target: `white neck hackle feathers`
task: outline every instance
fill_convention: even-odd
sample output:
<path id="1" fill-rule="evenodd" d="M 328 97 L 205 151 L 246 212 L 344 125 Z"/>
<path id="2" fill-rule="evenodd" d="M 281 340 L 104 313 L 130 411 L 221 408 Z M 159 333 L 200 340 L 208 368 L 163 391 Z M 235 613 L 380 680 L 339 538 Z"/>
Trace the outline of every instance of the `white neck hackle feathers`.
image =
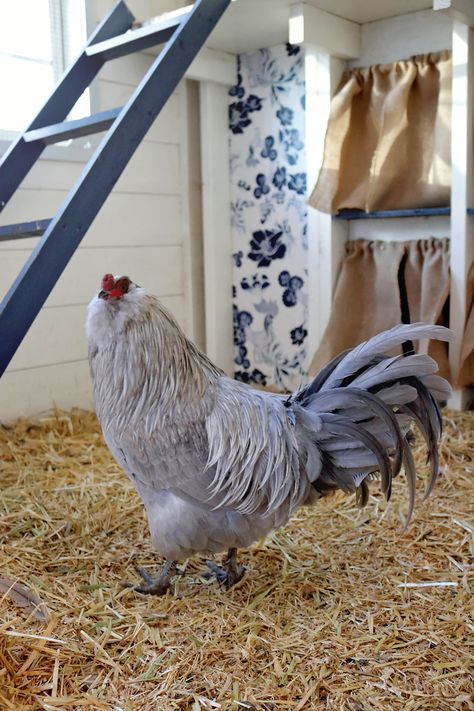
<path id="1" fill-rule="evenodd" d="M 216 381 L 221 373 L 186 337 L 174 319 L 157 299 L 138 287 L 134 288 L 118 301 L 104 301 L 96 296 L 89 306 L 86 327 L 89 343 L 90 360 L 99 419 L 113 417 L 114 429 L 121 430 L 125 427 L 139 427 L 146 436 L 151 436 L 174 420 L 193 420 L 198 414 L 195 407 L 205 395 L 210 384 Z"/>

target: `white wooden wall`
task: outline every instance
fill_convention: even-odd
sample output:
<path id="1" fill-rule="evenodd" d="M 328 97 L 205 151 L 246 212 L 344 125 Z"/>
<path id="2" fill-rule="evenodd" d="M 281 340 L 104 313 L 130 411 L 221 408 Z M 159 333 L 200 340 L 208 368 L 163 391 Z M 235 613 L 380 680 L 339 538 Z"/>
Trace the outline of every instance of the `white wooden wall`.
<path id="1" fill-rule="evenodd" d="M 182 82 L 138 149 L 46 303 L 0 382 L 0 423 L 18 416 L 34 414 L 56 405 L 63 408 L 92 406 L 84 324 L 86 305 L 97 290 L 104 272 L 124 273 L 159 297 L 197 341 L 202 340 L 203 320 L 190 295 L 193 282 L 192 265 L 197 260 L 190 257 L 190 244 L 199 245 L 200 221 L 192 218 L 196 203 L 197 180 L 189 187 L 188 176 L 196 172 L 195 155 L 188 143 L 188 116 L 196 113 L 196 95 Z M 56 148 L 48 155 L 63 155 L 63 159 L 51 161 L 46 153 L 27 177 L 0 217 L 2 224 L 51 217 L 84 166 L 84 162 L 67 159 L 77 157 L 77 151 Z M 93 112 L 123 104 L 153 58 L 143 53 L 108 63 L 101 73 L 93 92 Z M 37 240 L 33 239 L 0 244 L 0 299 L 4 295 Z M 96 17 L 101 18 L 112 5 L 108 0 L 95 0 Z M 142 1 L 138 8 L 146 18 L 148 3 Z M 137 1 L 130 3 L 137 13 Z"/>

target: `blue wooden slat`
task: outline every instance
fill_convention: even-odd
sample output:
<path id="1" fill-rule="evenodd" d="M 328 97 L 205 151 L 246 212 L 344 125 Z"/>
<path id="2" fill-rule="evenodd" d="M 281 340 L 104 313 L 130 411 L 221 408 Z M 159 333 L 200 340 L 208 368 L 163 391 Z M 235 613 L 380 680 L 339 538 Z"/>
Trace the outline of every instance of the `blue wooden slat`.
<path id="1" fill-rule="evenodd" d="M 104 61 L 100 56 L 89 57 L 84 50 L 73 65 L 66 71 L 53 93 L 26 130 L 29 131 L 63 121 L 82 93 L 88 86 L 103 65 Z M 0 212 L 4 207 L 44 149 L 44 142 L 26 143 L 22 134 L 12 144 L 6 152 L 0 162 Z M 119 0 L 113 9 L 92 35 L 89 44 L 101 41 L 124 32 L 133 22 L 134 18 L 123 1 Z"/>
<path id="2" fill-rule="evenodd" d="M 62 206 L 28 260 L 0 306 L 0 375 L 3 373 L 30 326 L 108 195 L 154 120 L 167 101 L 231 0 L 196 0 L 187 22 L 182 24 L 153 63 L 94 154 Z"/>
<path id="3" fill-rule="evenodd" d="M 333 219 L 346 220 L 380 219 L 393 218 L 423 217 L 447 215 L 449 216 L 451 211 L 449 207 L 436 207 L 434 208 L 422 208 L 399 210 L 365 212 L 358 210 L 344 210 L 337 214 L 333 215 Z"/>
<path id="4" fill-rule="evenodd" d="M 37 129 L 27 132 L 24 137 L 25 142 L 30 142 L 41 141 L 44 145 L 48 145 L 74 138 L 97 133 L 108 129 L 119 114 L 123 107 L 111 109 L 80 119 L 68 121 Z"/>
<path id="5" fill-rule="evenodd" d="M 14 240 L 38 236 L 42 236 L 51 222 L 50 218 L 22 223 L 0 226 L 0 242 L 3 241 Z"/>
<path id="6" fill-rule="evenodd" d="M 165 19 L 125 33 L 121 35 L 91 46 L 86 49 L 87 56 L 94 56 L 99 55 L 103 60 L 107 61 L 166 42 L 172 35 L 176 29 L 189 15 L 189 11 L 178 16 Z"/>

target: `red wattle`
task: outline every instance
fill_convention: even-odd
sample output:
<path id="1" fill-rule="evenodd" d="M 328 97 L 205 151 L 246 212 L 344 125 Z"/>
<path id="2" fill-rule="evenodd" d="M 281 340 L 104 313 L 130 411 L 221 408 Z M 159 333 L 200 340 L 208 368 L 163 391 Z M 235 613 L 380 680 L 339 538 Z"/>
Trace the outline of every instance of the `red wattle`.
<path id="1" fill-rule="evenodd" d="M 108 297 L 114 299 L 118 299 L 122 297 L 123 295 L 123 291 L 119 288 L 114 288 L 108 291 Z"/>

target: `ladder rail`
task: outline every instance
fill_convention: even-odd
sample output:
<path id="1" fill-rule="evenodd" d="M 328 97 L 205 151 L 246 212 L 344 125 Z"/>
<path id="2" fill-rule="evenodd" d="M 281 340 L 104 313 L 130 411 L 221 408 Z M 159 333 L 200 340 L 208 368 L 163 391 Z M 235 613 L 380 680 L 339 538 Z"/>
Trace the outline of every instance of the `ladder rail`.
<path id="1" fill-rule="evenodd" d="M 66 71 L 53 92 L 24 133 L 63 121 L 82 93 L 89 85 L 106 60 L 100 55 L 87 56 L 87 47 L 108 39 L 126 31 L 135 19 L 123 0 L 118 0 L 110 12 L 91 36 L 86 46 L 77 59 Z M 26 175 L 44 150 L 45 144 L 41 142 L 27 143 L 22 133 L 11 145 L 0 162 L 0 212 L 2 211 Z"/>
<path id="2" fill-rule="evenodd" d="M 175 32 L 151 66 L 95 152 L 66 199 L 58 214 L 54 217 L 0 306 L 0 337 L 2 344 L 0 355 L 0 376 L 4 372 L 16 350 L 102 205 L 154 120 L 167 101 L 231 0 L 197 0 L 186 22 L 179 25 Z"/>

